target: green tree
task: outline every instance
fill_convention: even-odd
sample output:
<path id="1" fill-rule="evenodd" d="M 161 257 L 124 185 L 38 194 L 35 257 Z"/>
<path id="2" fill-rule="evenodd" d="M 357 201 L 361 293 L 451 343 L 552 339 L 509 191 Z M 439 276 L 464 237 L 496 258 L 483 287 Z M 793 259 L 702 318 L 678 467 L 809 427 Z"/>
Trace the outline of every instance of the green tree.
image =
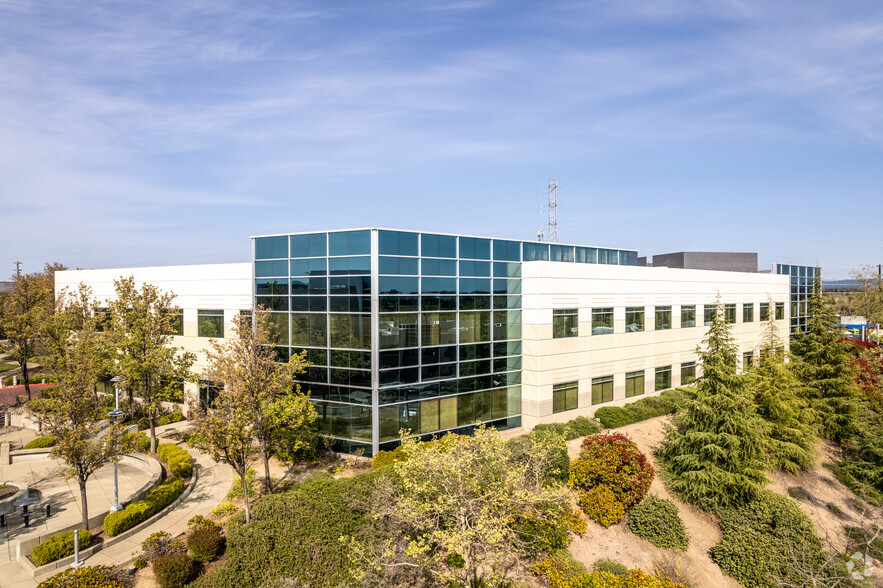
<path id="1" fill-rule="evenodd" d="M 109 303 L 111 316 L 109 332 L 111 344 L 115 350 L 115 366 L 131 401 L 134 396 L 140 396 L 150 425 L 150 452 L 156 452 L 156 421 L 162 407 L 161 402 L 172 400 L 180 389 L 181 382 L 192 380 L 191 367 L 196 357 L 192 354 L 170 345 L 171 337 L 176 331 L 176 308 L 173 304 L 174 294 L 161 292 L 155 285 L 144 283 L 140 289 L 136 288 L 134 277 L 122 277 L 114 282 L 116 298 Z"/>
<path id="2" fill-rule="evenodd" d="M 58 263 L 45 264 L 43 272 L 13 276 L 13 288 L 0 297 L 0 332 L 4 333 L 7 339 L 5 347 L 11 358 L 19 364 L 28 400 L 31 399 L 28 362 L 36 357 L 40 352 L 40 337 L 47 318 L 53 310 L 54 290 L 54 271 L 67 269 Z"/>
<path id="3" fill-rule="evenodd" d="M 859 406 L 859 393 L 850 359 L 849 343 L 840 338 L 828 299 L 823 296 L 821 288 L 821 278 L 817 275 L 814 282 L 813 292 L 808 301 L 807 331 L 795 333 L 791 347 L 795 373 L 802 384 L 800 395 L 808 401 L 811 408 L 816 412 L 820 431 L 823 435 L 835 441 L 848 440 L 854 436 L 856 418 Z"/>
<path id="4" fill-rule="evenodd" d="M 297 444 L 297 434 L 309 431 L 315 417 L 315 410 L 308 398 L 292 380 L 293 375 L 305 369 L 304 354 L 295 354 L 284 364 L 277 362 L 269 313 L 258 308 L 252 317 L 244 315 L 237 316 L 234 323 L 234 336 L 226 342 L 211 341 L 212 349 L 207 353 L 208 365 L 205 375 L 207 379 L 223 383 L 223 388 L 215 402 L 215 408 L 200 415 L 197 436 L 205 438 L 205 448 L 219 459 L 230 465 L 240 475 L 245 501 L 246 520 L 250 520 L 246 474 L 249 466 L 259 455 L 263 461 L 267 487 L 270 488 L 269 455 L 274 441 L 284 429 L 287 442 Z"/>
<path id="5" fill-rule="evenodd" d="M 80 489 L 83 527 L 88 528 L 88 510 L 86 484 L 91 475 L 104 465 L 116 461 L 123 451 L 118 441 L 123 425 L 102 426 L 107 410 L 101 400 L 95 393 L 95 388 L 106 357 L 103 338 L 97 327 L 90 289 L 82 284 L 74 295 L 61 294 L 56 304 L 56 311 L 47 319 L 44 329 L 46 342 L 44 369 L 57 386 L 47 389 L 37 398 L 28 403 L 29 408 L 58 440 L 51 450 L 51 456 L 62 459 L 66 465 L 63 473 L 69 478 L 76 478 Z"/>
<path id="6" fill-rule="evenodd" d="M 758 358 L 748 375 L 748 387 L 753 392 L 758 414 L 768 423 L 764 435 L 764 453 L 771 467 L 794 473 L 812 466 L 815 441 L 815 430 L 812 426 L 813 416 L 804 399 L 798 397 L 799 383 L 790 364 L 785 362 L 786 354 L 774 313 L 770 312 L 766 322 L 758 351 Z"/>
<path id="7" fill-rule="evenodd" d="M 866 266 L 859 270 L 853 271 L 853 276 L 859 283 L 859 290 L 856 296 L 850 302 L 857 313 L 865 317 L 869 324 L 883 324 L 883 280 L 878 268 L 871 266 Z"/>
<path id="8" fill-rule="evenodd" d="M 763 425 L 756 413 L 754 404 L 745 392 L 744 379 L 736 373 L 736 357 L 737 349 L 724 316 L 723 304 L 718 303 L 716 315 L 698 351 L 703 372 L 697 383 L 695 399 L 689 401 L 684 411 L 677 416 L 658 452 L 670 479 L 669 485 L 686 500 L 702 508 L 710 509 L 744 503 L 761 490 L 766 480 L 763 470 L 761 429 Z"/>
<path id="9" fill-rule="evenodd" d="M 541 521 L 547 525 L 561 524 L 561 518 L 569 513 L 567 491 L 559 484 L 545 484 L 545 469 L 557 456 L 556 450 L 548 451 L 541 445 L 527 444 L 514 454 L 495 429 L 487 429 L 482 426 L 471 436 L 449 434 L 436 441 L 424 443 L 403 437 L 400 451 L 405 459 L 393 465 L 396 482 L 377 486 L 382 495 L 373 498 L 372 520 L 385 520 L 394 532 L 381 551 L 386 557 L 375 561 L 374 569 L 382 569 L 389 573 L 406 566 L 413 566 L 451 585 L 478 586 L 500 586 L 509 574 L 523 544 L 524 535 L 516 523 L 521 520 Z"/>

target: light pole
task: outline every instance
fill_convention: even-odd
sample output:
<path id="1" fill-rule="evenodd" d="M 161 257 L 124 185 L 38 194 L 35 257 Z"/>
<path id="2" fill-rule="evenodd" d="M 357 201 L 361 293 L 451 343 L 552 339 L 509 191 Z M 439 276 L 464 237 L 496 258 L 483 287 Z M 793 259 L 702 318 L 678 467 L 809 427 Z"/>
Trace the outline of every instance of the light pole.
<path id="1" fill-rule="evenodd" d="M 112 420 L 115 425 L 117 419 L 125 413 L 119 409 L 119 384 L 122 380 L 120 376 L 115 376 L 110 380 L 113 382 L 115 395 L 115 409 L 109 412 L 108 415 Z M 115 461 L 114 466 L 114 505 L 109 509 L 113 512 L 121 510 L 123 507 L 119 504 L 118 495 L 118 465 Z"/>

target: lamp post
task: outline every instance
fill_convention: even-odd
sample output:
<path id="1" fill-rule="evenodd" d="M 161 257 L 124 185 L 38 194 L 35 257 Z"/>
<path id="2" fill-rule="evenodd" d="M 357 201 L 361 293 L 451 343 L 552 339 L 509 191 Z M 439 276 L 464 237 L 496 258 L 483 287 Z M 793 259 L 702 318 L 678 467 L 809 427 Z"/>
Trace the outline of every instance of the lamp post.
<path id="1" fill-rule="evenodd" d="M 119 384 L 122 380 L 120 376 L 115 376 L 110 380 L 113 382 L 115 395 L 115 409 L 109 412 L 108 415 L 112 420 L 114 424 L 120 416 L 124 415 L 125 413 L 119 409 Z M 114 466 L 114 505 L 109 509 L 113 512 L 120 511 L 123 507 L 119 504 L 118 495 L 118 465 L 115 461 Z"/>

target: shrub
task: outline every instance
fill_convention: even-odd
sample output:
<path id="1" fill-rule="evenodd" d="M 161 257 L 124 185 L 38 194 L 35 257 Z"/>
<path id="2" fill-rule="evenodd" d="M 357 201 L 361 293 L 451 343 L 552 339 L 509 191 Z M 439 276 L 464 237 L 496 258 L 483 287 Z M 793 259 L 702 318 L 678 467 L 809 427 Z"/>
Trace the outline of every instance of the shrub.
<path id="1" fill-rule="evenodd" d="M 578 511 L 573 510 L 569 505 L 554 504 L 548 506 L 533 516 L 521 518 L 514 523 L 519 537 L 524 546 L 523 550 L 528 553 L 550 552 L 557 549 L 566 548 L 570 543 L 570 532 L 581 534 L 586 531 L 586 523 Z"/>
<path id="2" fill-rule="evenodd" d="M 57 436 L 49 434 L 51 435 L 47 435 L 35 438 L 24 446 L 23 449 L 29 449 L 46 448 L 54 446 L 57 442 Z"/>
<path id="3" fill-rule="evenodd" d="M 37 588 L 125 588 L 126 586 L 112 567 L 106 566 L 87 566 L 89 567 L 69 568 L 41 582 Z"/>
<path id="4" fill-rule="evenodd" d="M 184 417 L 181 411 L 177 410 L 170 413 L 161 415 L 157 420 L 157 424 L 161 426 L 177 422 L 184 420 Z"/>
<path id="5" fill-rule="evenodd" d="M 811 521 L 794 501 L 769 491 L 763 491 L 743 507 L 720 510 L 723 539 L 710 550 L 711 557 L 721 568 L 723 572 L 747 586 L 770 588 L 784 581 L 792 585 L 801 585 L 796 563 L 809 570 L 820 570 L 825 558 L 821 550 L 821 542 Z"/>
<path id="6" fill-rule="evenodd" d="M 602 407 L 595 412 L 595 416 L 605 428 L 617 428 L 652 418 L 676 412 L 680 407 L 684 405 L 689 396 L 688 392 L 682 389 L 667 390 L 656 396 L 644 398 L 621 407 Z"/>
<path id="7" fill-rule="evenodd" d="M 210 519 L 202 515 L 196 515 L 188 520 L 188 527 L 191 532 L 203 528 L 217 528 L 217 524 Z"/>
<path id="8" fill-rule="evenodd" d="M 122 445 L 130 450 L 142 453 L 146 453 L 149 451 L 150 443 L 149 437 L 143 432 L 139 431 L 139 432 L 128 433 L 122 436 Z"/>
<path id="9" fill-rule="evenodd" d="M 685 585 L 666 579 L 659 579 L 640 570 L 624 570 L 625 566 L 613 562 L 609 562 L 620 574 L 598 569 L 588 574 L 580 563 L 575 562 L 568 554 L 560 556 L 551 557 L 536 563 L 530 568 L 533 573 L 544 576 L 548 579 L 550 588 L 685 588 Z"/>
<path id="10" fill-rule="evenodd" d="M 128 530 L 146 520 L 164 508 L 172 502 L 183 492 L 184 486 L 183 482 L 177 478 L 170 478 L 151 490 L 145 499 L 131 504 L 121 511 L 109 513 L 104 520 L 104 531 L 111 537 Z"/>
<path id="11" fill-rule="evenodd" d="M 192 468 L 193 458 L 188 452 L 176 444 L 170 443 L 164 443 L 157 446 L 157 452 L 160 458 L 168 464 L 169 470 L 173 475 L 182 478 L 188 478 L 192 473 Z"/>
<path id="12" fill-rule="evenodd" d="M 529 434 L 515 437 L 507 441 L 506 448 L 510 453 L 513 460 L 517 462 L 528 458 L 528 455 L 543 455 L 546 462 L 544 484 L 561 484 L 566 483 L 568 479 L 570 462 L 564 437 L 557 433 L 552 429 L 533 429 Z"/>
<path id="13" fill-rule="evenodd" d="M 67 531 L 53 536 L 33 548 L 31 556 L 35 564 L 39 567 L 68 556 L 74 554 L 74 531 Z M 92 536 L 88 530 L 81 529 L 79 532 L 79 547 L 82 549 L 87 547 L 91 544 Z"/>
<path id="14" fill-rule="evenodd" d="M 226 500 L 220 504 L 212 509 L 211 513 L 216 516 L 222 516 L 230 514 L 236 512 L 237 508 L 231 501 Z"/>
<path id="15" fill-rule="evenodd" d="M 201 562 L 209 562 L 216 558 L 223 540 L 220 529 L 214 526 L 210 528 L 206 527 L 201 527 L 194 530 L 187 539 L 187 545 L 194 560 Z"/>
<path id="16" fill-rule="evenodd" d="M 628 526 L 634 534 L 649 541 L 657 547 L 686 551 L 689 541 L 683 522 L 679 515 L 677 507 L 672 501 L 659 498 L 651 494 L 629 512 Z"/>
<path id="17" fill-rule="evenodd" d="M 372 467 L 376 470 L 405 459 L 401 451 L 399 446 L 390 451 L 380 450 L 372 458 Z"/>
<path id="18" fill-rule="evenodd" d="M 160 531 L 152 534 L 141 543 L 144 558 L 151 561 L 163 555 L 171 553 L 178 553 L 186 550 L 182 541 L 173 541 L 172 536 L 166 532 Z"/>
<path id="19" fill-rule="evenodd" d="M 580 504 L 589 517 L 606 526 L 618 522 L 622 515 L 643 498 L 652 483 L 654 472 L 646 457 L 629 438 L 619 433 L 586 437 L 582 444 L 579 458 L 572 462 L 570 468 L 570 484 L 577 490 Z"/>
<path id="20" fill-rule="evenodd" d="M 604 572 L 617 576 L 622 576 L 627 573 L 628 569 L 625 565 L 611 560 L 600 560 L 593 566 L 593 571 Z"/>
<path id="21" fill-rule="evenodd" d="M 563 436 L 566 440 L 570 440 L 598 433 L 601 429 L 596 422 L 586 417 L 577 417 L 565 423 L 552 423 L 537 425 L 531 432 L 551 432 Z"/>
<path id="22" fill-rule="evenodd" d="M 831 464 L 827 463 L 823 465 L 832 472 L 836 478 L 858 496 L 863 497 L 870 505 L 877 506 L 883 503 L 883 494 L 874 485 L 880 483 L 879 478 L 875 477 L 877 468 L 867 462 L 855 462 L 845 460 Z"/>
<path id="23" fill-rule="evenodd" d="M 156 581 L 162 588 L 182 588 L 191 578 L 194 572 L 193 561 L 187 553 L 171 553 L 159 557 L 152 562 L 153 569 Z"/>
<path id="24" fill-rule="evenodd" d="M 142 431 L 150 428 L 150 422 L 148 417 L 142 417 L 138 422 L 138 428 Z"/>

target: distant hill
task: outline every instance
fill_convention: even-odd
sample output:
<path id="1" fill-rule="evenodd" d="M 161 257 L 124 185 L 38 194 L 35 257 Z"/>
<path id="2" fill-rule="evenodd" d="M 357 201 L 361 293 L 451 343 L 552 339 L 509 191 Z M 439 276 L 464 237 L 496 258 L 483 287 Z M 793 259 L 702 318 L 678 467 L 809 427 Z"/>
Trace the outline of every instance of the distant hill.
<path id="1" fill-rule="evenodd" d="M 859 288 L 859 282 L 855 279 L 842 279 L 840 280 L 823 280 L 823 284 L 822 286 L 823 290 L 855 290 Z"/>

